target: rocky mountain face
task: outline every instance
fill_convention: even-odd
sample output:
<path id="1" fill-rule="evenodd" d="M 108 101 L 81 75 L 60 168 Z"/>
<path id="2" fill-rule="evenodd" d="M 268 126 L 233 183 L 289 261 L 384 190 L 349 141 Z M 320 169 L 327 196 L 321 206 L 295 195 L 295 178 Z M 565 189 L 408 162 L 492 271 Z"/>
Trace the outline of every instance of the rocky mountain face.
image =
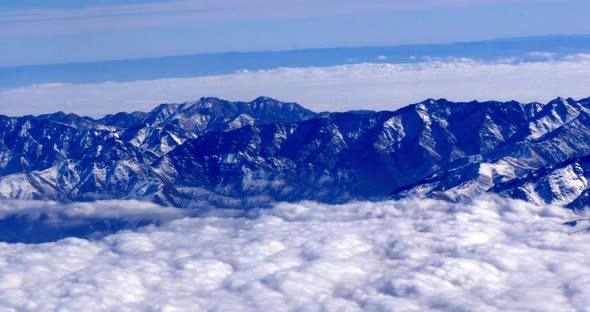
<path id="1" fill-rule="evenodd" d="M 100 199 L 141 199 L 178 207 L 208 208 L 213 207 L 246 208 L 281 201 L 313 200 L 336 203 L 352 200 L 374 200 L 412 196 L 432 197 L 456 201 L 489 192 L 539 203 L 550 203 L 582 209 L 590 200 L 590 100 L 556 99 L 548 103 L 488 102 L 455 103 L 444 100 L 429 100 L 394 111 L 359 111 L 339 113 L 314 113 L 294 103 L 285 103 L 262 97 L 250 102 L 230 102 L 214 98 L 206 98 L 181 104 L 162 104 L 150 112 L 119 113 L 96 119 L 61 113 L 37 116 L 12 117 L 0 116 L 0 198 L 49 199 L 64 201 L 90 201 Z"/>

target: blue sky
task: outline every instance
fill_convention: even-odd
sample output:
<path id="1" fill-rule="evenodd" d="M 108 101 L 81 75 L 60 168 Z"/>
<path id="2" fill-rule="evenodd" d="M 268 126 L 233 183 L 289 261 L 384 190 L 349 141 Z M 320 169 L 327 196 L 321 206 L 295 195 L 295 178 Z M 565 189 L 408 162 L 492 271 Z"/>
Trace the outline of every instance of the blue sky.
<path id="1" fill-rule="evenodd" d="M 63 9 L 84 8 L 101 6 L 112 5 L 124 5 L 146 3 L 166 2 L 159 0 L 127 0 L 123 1 L 119 0 L 86 0 L 82 1 L 78 0 L 20 0 L 18 1 L 1 1 L 3 10 L 29 9 L 44 8 L 58 8 Z"/>
<path id="2" fill-rule="evenodd" d="M 590 30 L 586 15 L 590 10 L 590 1 L 584 0 L 385 0 L 367 1 L 345 0 L 314 0 L 270 1 L 266 0 L 168 1 L 123 1 L 107 0 L 75 1 L 71 0 L 51 1 L 8 1 L 0 0 L 0 44 L 3 48 L 0 66 L 120 59 L 212 52 L 236 51 L 283 50 L 310 48 L 353 46 L 373 46 L 471 41 L 505 37 L 557 34 L 589 34 Z"/>

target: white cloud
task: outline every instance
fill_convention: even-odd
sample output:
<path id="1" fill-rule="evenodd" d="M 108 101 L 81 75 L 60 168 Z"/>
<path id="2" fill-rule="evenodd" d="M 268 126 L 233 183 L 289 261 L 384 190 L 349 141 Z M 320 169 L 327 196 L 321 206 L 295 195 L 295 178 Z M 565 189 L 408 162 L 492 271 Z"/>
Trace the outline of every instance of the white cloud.
<path id="1" fill-rule="evenodd" d="M 451 100 L 492 100 L 547 101 L 559 96 L 577 98 L 590 96 L 587 87 L 590 83 L 590 59 L 579 54 L 557 61 L 513 63 L 484 63 L 466 59 L 440 60 L 415 64 L 371 64 L 343 65 L 331 67 L 286 68 L 258 71 L 239 72 L 230 75 L 129 82 L 122 83 L 108 82 L 96 84 L 45 84 L 0 91 L 0 114 L 18 115 L 27 114 L 36 114 L 61 110 L 96 116 L 123 110 L 150 110 L 160 102 L 182 102 L 204 96 L 215 96 L 233 100 L 250 100 L 261 95 L 269 96 L 288 101 L 296 101 L 309 108 L 318 111 L 339 111 L 357 109 L 394 110 L 403 106 L 429 98 L 447 98 Z"/>
<path id="2" fill-rule="evenodd" d="M 537 59 L 551 60 L 552 59 L 555 57 L 555 53 L 549 52 L 534 51 L 526 54 L 529 57 Z"/>
<path id="3" fill-rule="evenodd" d="M 576 217 L 566 209 L 484 197 L 465 204 L 453 204 L 431 200 L 413 200 L 366 203 L 361 202 L 335 206 L 306 202 L 295 204 L 280 204 L 251 218 L 212 217 L 176 220 L 160 228 L 149 227 L 135 232 L 124 232 L 95 241 L 71 239 L 40 245 L 22 245 L 0 244 L 0 306 L 5 310 L 115 310 L 128 311 L 266 310 L 279 311 L 299 309 L 303 310 L 354 311 L 367 310 L 408 311 L 441 310 L 466 311 L 525 310 L 546 311 L 585 310 L 590 302 L 589 274 L 590 236 L 584 232 L 569 234 L 574 230 L 560 223 Z"/>

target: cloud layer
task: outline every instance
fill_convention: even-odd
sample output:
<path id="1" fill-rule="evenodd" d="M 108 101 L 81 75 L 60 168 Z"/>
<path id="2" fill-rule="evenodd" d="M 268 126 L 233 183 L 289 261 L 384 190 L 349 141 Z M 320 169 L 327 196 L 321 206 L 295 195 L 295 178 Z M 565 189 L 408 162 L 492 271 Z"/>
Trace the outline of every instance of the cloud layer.
<path id="1" fill-rule="evenodd" d="M 370 203 L 361 202 L 335 206 L 314 203 L 282 204 L 247 218 L 213 217 L 180 219 L 158 228 L 150 227 L 134 232 L 124 232 L 95 241 L 71 239 L 40 245 L 22 245 L 0 244 L 0 305 L 5 310 L 119 310 L 123 311 L 272 310 L 404 311 L 444 310 L 461 311 L 531 310 L 540 311 L 585 310 L 589 304 L 590 238 L 586 232 L 572 233 L 573 229 L 561 223 L 576 216 L 563 208 L 535 205 L 487 197 L 463 204 L 453 204 L 431 200 Z"/>
<path id="2" fill-rule="evenodd" d="M 577 98 L 590 96 L 587 85 L 590 85 L 590 57 L 586 55 L 574 55 L 563 59 L 540 62 L 513 63 L 509 60 L 499 63 L 487 63 L 464 59 L 442 61 L 438 60 L 415 64 L 366 64 L 303 68 L 283 68 L 252 72 L 242 72 L 226 75 L 192 78 L 166 79 L 120 83 L 108 82 L 96 84 L 46 84 L 0 91 L 0 114 L 17 115 L 51 112 L 60 110 L 96 116 L 119 111 L 150 110 L 160 102 L 181 102 L 205 96 L 216 96 L 232 100 L 250 100 L 261 95 L 273 97 L 287 101 L 295 101 L 315 111 L 339 111 L 356 109 L 392 110 L 429 98 L 445 98 L 456 101 L 491 100 L 547 101 L 559 96 Z"/>

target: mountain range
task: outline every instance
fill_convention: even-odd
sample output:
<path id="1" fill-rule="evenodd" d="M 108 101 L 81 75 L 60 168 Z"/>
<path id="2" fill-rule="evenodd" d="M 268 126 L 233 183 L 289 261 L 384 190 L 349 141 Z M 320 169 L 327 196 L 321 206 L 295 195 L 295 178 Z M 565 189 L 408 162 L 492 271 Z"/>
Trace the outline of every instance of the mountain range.
<path id="1" fill-rule="evenodd" d="M 0 198 L 53 200 L 67 202 L 109 199 L 140 199 L 168 206 L 206 209 L 218 207 L 235 208 L 267 206 L 276 201 L 312 200 L 329 203 L 341 203 L 353 200 L 378 200 L 414 196 L 459 201 L 484 193 L 494 193 L 506 197 L 583 209 L 590 199 L 590 98 L 578 100 L 558 98 L 546 104 L 492 101 L 456 103 L 441 99 L 431 99 L 393 111 L 313 112 L 295 103 L 285 103 L 263 96 L 250 102 L 231 102 L 216 98 L 205 98 L 180 104 L 162 104 L 150 112 L 122 112 L 97 119 L 59 112 L 47 115 L 14 117 L 0 116 Z"/>

